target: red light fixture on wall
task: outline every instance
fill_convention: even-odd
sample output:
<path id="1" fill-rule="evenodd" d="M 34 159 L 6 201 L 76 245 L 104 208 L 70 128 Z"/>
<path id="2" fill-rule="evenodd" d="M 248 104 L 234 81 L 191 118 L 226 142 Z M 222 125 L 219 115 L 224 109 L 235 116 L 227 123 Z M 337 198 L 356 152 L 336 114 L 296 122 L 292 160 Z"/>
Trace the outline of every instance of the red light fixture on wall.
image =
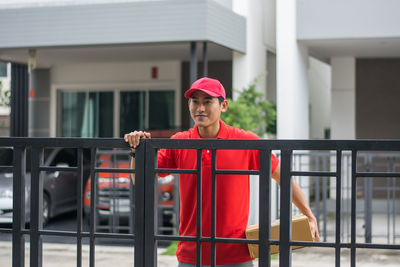
<path id="1" fill-rule="evenodd" d="M 154 67 L 154 65 L 151 69 L 151 78 L 153 79 L 157 79 L 158 77 L 158 67 Z"/>

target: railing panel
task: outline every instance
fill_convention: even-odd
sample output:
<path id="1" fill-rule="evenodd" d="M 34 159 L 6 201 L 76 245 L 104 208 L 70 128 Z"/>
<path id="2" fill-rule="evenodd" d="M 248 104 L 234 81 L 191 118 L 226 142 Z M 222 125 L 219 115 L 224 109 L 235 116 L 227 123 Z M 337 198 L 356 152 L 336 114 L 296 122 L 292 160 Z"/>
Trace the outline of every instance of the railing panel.
<path id="1" fill-rule="evenodd" d="M 395 228 L 396 218 L 396 180 L 400 176 L 398 168 L 388 171 L 358 169 L 359 155 L 376 151 L 387 151 L 400 152 L 400 141 L 342 141 L 268 140 L 189 140 L 147 139 L 138 147 L 136 155 L 136 170 L 120 170 L 116 168 L 97 169 L 96 156 L 96 148 L 122 148 L 128 150 L 127 144 L 121 139 L 51 138 L 0 138 L 0 146 L 14 148 L 13 166 L 0 167 L 2 170 L 13 171 L 13 204 L 14 208 L 12 236 L 13 240 L 13 266 L 24 266 L 25 246 L 25 235 L 29 235 L 31 246 L 31 266 L 42 266 L 42 237 L 49 235 L 77 237 L 77 257 L 76 266 L 82 266 L 82 238 L 90 238 L 90 266 L 95 266 L 95 256 L 96 238 L 116 238 L 132 240 L 135 244 L 135 266 L 157 266 L 157 240 L 179 240 L 196 242 L 196 265 L 200 267 L 201 253 L 201 244 L 208 241 L 211 245 L 211 265 L 215 266 L 216 260 L 215 248 L 218 243 L 259 244 L 259 266 L 270 266 L 269 245 L 280 244 L 280 266 L 291 266 L 291 246 L 300 245 L 315 247 L 329 247 L 335 249 L 335 265 L 340 266 L 341 248 L 351 248 L 351 266 L 356 266 L 356 252 L 358 248 L 373 249 L 400 249 L 400 245 L 395 244 L 396 234 Z M 197 225 L 196 236 L 188 237 L 174 235 L 166 236 L 157 234 L 157 211 L 158 195 L 156 173 L 160 172 L 183 173 L 191 173 L 197 175 L 197 202 L 201 203 L 201 182 L 202 169 L 201 155 L 204 148 L 212 151 L 212 200 L 211 237 L 201 237 L 201 205 L 197 206 Z M 252 175 L 260 175 L 259 188 L 259 212 L 260 240 L 231 239 L 216 236 L 216 181 L 219 174 Z M 135 173 L 135 195 L 130 197 L 130 201 L 135 201 L 134 213 L 130 216 L 136 221 L 129 227 L 134 229 L 133 234 L 100 233 L 96 232 L 97 192 L 96 174 L 100 172 L 120 173 Z M 41 173 L 55 170 L 76 172 L 80 178 L 77 187 L 78 194 L 77 205 L 78 210 L 76 231 L 53 231 L 43 230 L 41 213 L 43 197 Z M 323 221 L 320 228 L 324 242 L 291 242 L 292 193 L 291 188 L 292 179 L 298 177 L 321 179 L 320 193 L 323 204 L 319 213 Z M 361 185 L 368 189 L 364 196 L 367 207 L 364 219 L 368 222 L 373 215 L 371 201 L 374 195 L 372 178 L 391 179 L 388 185 L 382 188 L 387 193 L 388 211 L 393 212 L 392 225 L 393 244 L 375 244 L 372 229 L 372 223 L 366 225 L 366 243 L 357 243 L 357 201 L 363 201 L 357 196 Z M 279 242 L 270 240 L 270 229 L 271 217 L 270 210 L 264 207 L 271 207 L 271 190 L 270 157 L 272 149 L 281 151 L 281 181 L 280 204 L 281 234 Z M 222 149 L 245 150 L 260 150 L 260 170 L 220 170 L 216 169 L 217 151 Z M 156 152 L 160 148 L 183 149 L 197 149 L 197 170 L 183 170 L 157 169 Z M 82 230 L 83 149 L 91 149 L 90 173 L 92 178 L 91 199 L 90 229 L 87 233 Z M 43 150 L 47 147 L 69 147 L 78 149 L 78 165 L 70 168 L 43 166 Z M 293 151 L 310 151 L 310 156 L 313 150 L 335 151 L 336 155 L 326 154 L 326 156 L 318 155 L 316 160 L 320 165 L 320 169 L 293 169 Z M 25 194 L 26 152 L 27 147 L 32 155 L 31 168 L 31 230 L 25 229 Z M 335 231 L 334 242 L 327 242 L 327 201 L 335 195 L 336 213 L 334 227 Z M 346 226 L 345 215 L 350 211 L 350 223 Z M 346 241 L 345 232 L 350 232 L 350 240 Z M 330 189 L 333 179 L 335 179 L 335 190 Z M 347 156 L 347 151 L 351 151 L 351 155 Z M 356 181 L 362 181 L 358 186 Z"/>

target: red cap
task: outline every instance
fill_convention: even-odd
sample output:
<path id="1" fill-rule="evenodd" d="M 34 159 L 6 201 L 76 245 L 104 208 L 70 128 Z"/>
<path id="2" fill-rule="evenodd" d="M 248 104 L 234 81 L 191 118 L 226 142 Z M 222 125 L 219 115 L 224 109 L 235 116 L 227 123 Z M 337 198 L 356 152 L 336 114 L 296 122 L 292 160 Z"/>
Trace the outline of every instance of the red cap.
<path id="1" fill-rule="evenodd" d="M 193 83 L 190 89 L 185 92 L 185 97 L 188 98 L 196 91 L 199 90 L 213 97 L 217 97 L 221 96 L 224 100 L 226 97 L 225 90 L 221 83 L 218 80 L 205 77 L 200 79 L 199 79 Z"/>

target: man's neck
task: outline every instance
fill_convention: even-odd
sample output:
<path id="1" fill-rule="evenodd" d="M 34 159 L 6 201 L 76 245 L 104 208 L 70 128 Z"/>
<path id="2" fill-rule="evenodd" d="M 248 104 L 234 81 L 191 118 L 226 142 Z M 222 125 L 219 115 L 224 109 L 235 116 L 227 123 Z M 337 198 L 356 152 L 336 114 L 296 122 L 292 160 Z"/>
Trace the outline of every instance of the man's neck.
<path id="1" fill-rule="evenodd" d="M 220 122 L 218 121 L 219 122 L 214 125 L 211 125 L 207 127 L 198 127 L 198 132 L 200 137 L 203 138 L 216 138 L 218 135 L 220 128 Z"/>

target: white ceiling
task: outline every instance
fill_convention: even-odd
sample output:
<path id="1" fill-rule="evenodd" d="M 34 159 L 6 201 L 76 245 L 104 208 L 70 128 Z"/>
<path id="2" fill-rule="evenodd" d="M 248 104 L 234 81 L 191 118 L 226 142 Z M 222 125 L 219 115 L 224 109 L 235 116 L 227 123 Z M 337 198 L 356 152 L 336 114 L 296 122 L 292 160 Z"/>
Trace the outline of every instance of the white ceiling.
<path id="1" fill-rule="evenodd" d="M 56 64 L 89 63 L 141 61 L 171 60 L 190 61 L 190 43 L 171 43 L 167 44 L 153 44 L 110 46 L 96 46 L 74 47 L 44 48 L 36 48 L 37 67 L 50 67 Z M 0 49 L 0 60 L 21 63 L 27 63 L 28 59 L 28 48 L 22 49 Z M 208 56 L 208 60 L 218 61 L 221 60 L 232 60 L 232 50 L 212 43 L 207 43 Z M 201 61 L 203 56 L 203 47 L 202 43 L 197 43 L 198 56 L 198 60 Z"/>
<path id="2" fill-rule="evenodd" d="M 308 46 L 310 54 L 322 60 L 327 61 L 332 57 L 349 56 L 360 58 L 375 58 L 396 57 L 400 57 L 400 38 L 378 38 L 374 39 L 345 39 L 323 40 L 301 40 L 300 42 Z"/>

